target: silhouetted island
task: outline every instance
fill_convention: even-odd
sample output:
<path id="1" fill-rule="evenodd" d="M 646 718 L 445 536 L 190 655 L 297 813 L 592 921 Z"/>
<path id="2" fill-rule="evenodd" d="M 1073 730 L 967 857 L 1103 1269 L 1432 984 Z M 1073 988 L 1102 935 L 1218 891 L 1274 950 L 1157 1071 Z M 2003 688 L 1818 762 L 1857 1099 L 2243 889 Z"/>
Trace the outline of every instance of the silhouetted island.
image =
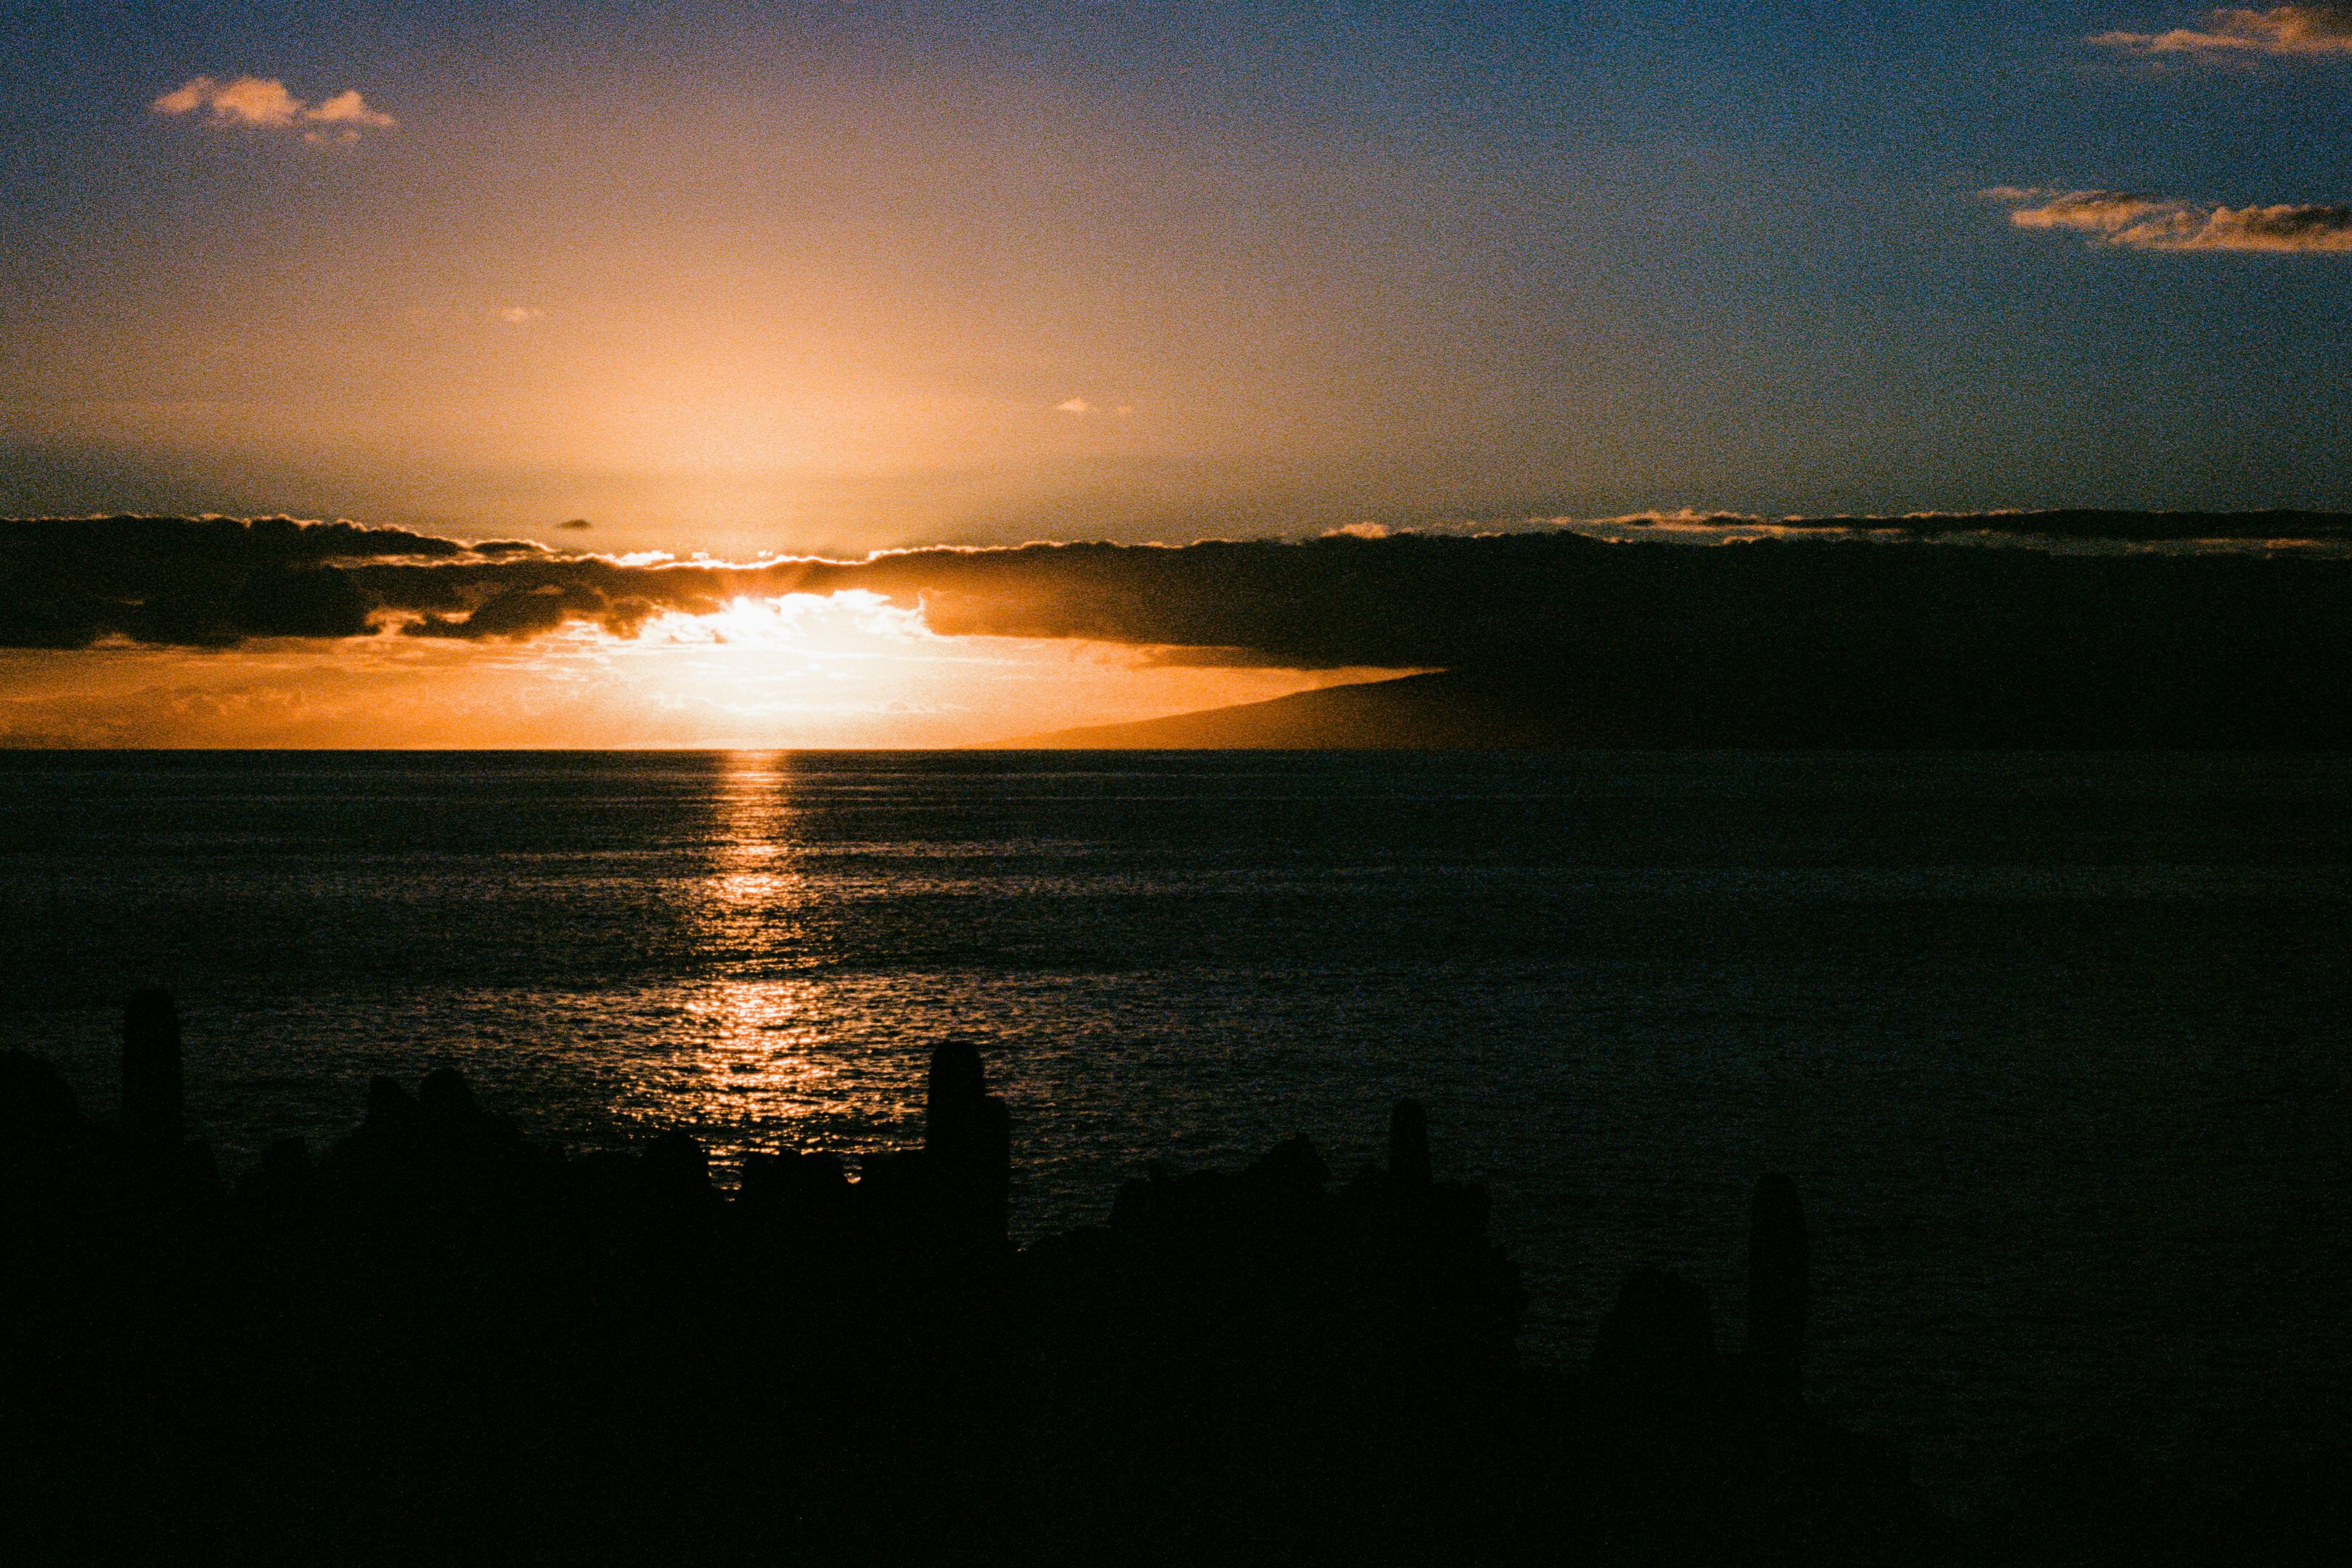
<path id="1" fill-rule="evenodd" d="M 0 1556 L 8 1561 L 777 1561 L 840 1563 L 2333 1562 L 2347 1542 L 2330 1460 L 2215 1508 L 2165 1493 L 2108 1449 L 2059 1456 L 2001 1518 L 1959 1525 L 1921 1501 L 1897 1449 L 1843 1429 L 1806 1402 L 1802 1371 L 1810 1281 L 1805 1216 L 1793 1183 L 1768 1176 L 1752 1201 L 1744 1342 L 1723 1351 L 1705 1292 L 1655 1268 L 1627 1278 L 1578 1376 L 1523 1369 L 1514 1345 L 1523 1301 L 1513 1265 L 1487 1237 L 1486 1190 L 1434 1179 L 1423 1108 L 1397 1102 L 1385 1161 L 1337 1184 L 1308 1140 L 1293 1138 L 1241 1172 L 1151 1173 L 1121 1186 L 1108 1221 L 1013 1247 L 1006 1234 L 1013 1122 L 970 1044 L 948 1042 L 932 1059 L 923 1146 L 845 1165 L 830 1153 L 753 1154 L 727 1194 L 692 1138 L 667 1132 L 634 1152 L 565 1157 L 481 1106 L 456 1071 L 371 1085 L 361 1127 L 322 1155 L 285 1139 L 231 1186 L 184 1131 L 179 1017 L 167 994 L 144 993 L 125 1012 L 121 1116 L 92 1119 L 45 1061 L 0 1054 Z"/>

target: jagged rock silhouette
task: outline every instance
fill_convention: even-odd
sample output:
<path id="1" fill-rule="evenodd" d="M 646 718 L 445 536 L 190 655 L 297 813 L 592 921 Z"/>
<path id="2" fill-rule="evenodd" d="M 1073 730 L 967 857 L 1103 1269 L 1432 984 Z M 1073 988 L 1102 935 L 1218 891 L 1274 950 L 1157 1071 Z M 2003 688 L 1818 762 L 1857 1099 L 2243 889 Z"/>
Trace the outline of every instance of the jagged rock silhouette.
<path id="1" fill-rule="evenodd" d="M 1391 1110 L 1387 1161 L 1337 1184 L 1312 1142 L 1293 1138 L 1242 1171 L 1151 1171 L 1120 1187 L 1108 1222 L 1013 1246 L 1005 1230 L 1013 1121 L 969 1042 L 947 1041 L 932 1059 L 923 1147 L 866 1159 L 856 1181 L 834 1155 L 785 1151 L 750 1156 L 730 1193 L 691 1136 L 665 1131 L 631 1154 L 570 1157 L 525 1139 L 451 1070 L 369 1085 L 362 1124 L 321 1155 L 282 1139 L 226 1194 L 184 1138 L 176 1008 L 151 993 L 127 1011 L 121 1116 L 90 1118 L 46 1063 L 0 1054 L 0 1552 L 9 1563 L 169 1560 L 613 1562 L 687 1556 L 880 1563 L 1633 1563 L 2093 1561 L 2126 1516 L 2137 1561 L 2179 1561 L 2248 1529 L 2243 1510 L 2148 1527 L 2168 1500 L 2112 1462 L 2068 1467 L 2000 1527 L 1964 1531 L 1919 1502 L 1896 1451 L 1846 1432 L 1805 1401 L 1800 1376 L 1809 1288 L 1805 1220 L 1792 1181 L 1768 1176 L 1753 1198 L 1745 1351 L 1720 1353 L 1705 1293 L 1657 1269 L 1628 1278 L 1578 1377 L 1521 1367 L 1513 1343 L 1525 1300 L 1511 1262 L 1488 1237 L 1485 1188 L 1435 1178 L 1426 1111 L 1409 1099 Z M 2263 1504 L 2294 1524 L 2262 1534 L 2271 1561 L 2320 1561 L 2345 1538 L 2322 1486 L 2278 1484 Z"/>

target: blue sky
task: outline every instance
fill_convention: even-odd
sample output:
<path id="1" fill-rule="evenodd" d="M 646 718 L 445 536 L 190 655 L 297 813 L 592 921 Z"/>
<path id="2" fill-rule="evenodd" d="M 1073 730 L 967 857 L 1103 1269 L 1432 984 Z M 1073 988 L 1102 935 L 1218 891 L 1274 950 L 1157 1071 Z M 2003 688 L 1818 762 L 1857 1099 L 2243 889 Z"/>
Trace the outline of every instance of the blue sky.
<path id="1" fill-rule="evenodd" d="M 805 549 L 1040 537 L 1180 538 L 1710 508 L 1771 513 L 2068 505 L 2352 508 L 2352 21 L 2327 7 L 1695 5 L 919 5 L 836 0 L 809 5 L 16 5 L 0 79 L 0 511 L 269 510 L 530 535 L 584 515 L 610 548 Z"/>

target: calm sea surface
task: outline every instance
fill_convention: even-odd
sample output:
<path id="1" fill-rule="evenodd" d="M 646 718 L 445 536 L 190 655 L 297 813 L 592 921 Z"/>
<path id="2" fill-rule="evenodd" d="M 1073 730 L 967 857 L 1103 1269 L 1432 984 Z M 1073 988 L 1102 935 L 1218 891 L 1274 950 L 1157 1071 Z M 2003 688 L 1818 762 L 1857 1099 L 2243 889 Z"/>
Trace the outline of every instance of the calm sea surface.
<path id="1" fill-rule="evenodd" d="M 1304 1130 L 1343 1175 L 1379 1151 L 1392 1095 L 1425 1099 L 1440 1169 L 1485 1179 L 1533 1295 L 1529 1357 L 1571 1362 L 1626 1268 L 1659 1261 L 1705 1283 L 1736 1336 L 1747 1184 L 1773 1168 L 1798 1177 L 1816 1229 L 1815 1389 L 1856 1423 L 1907 1440 L 1932 1485 L 1963 1495 L 2032 1447 L 2106 1432 L 2159 1458 L 2213 1443 L 2242 1449 L 2340 1415 L 2352 1381 L 2352 759 L 2053 756 L 521 753 L 0 755 L 0 1041 L 55 1057 L 94 1104 L 111 1105 L 120 998 L 134 984 L 171 984 L 188 1020 L 191 1112 L 234 1173 L 278 1133 L 330 1141 L 355 1121 L 368 1077 L 454 1064 L 531 1131 L 581 1147 L 687 1124 L 719 1161 L 779 1143 L 865 1152 L 916 1136 L 924 1058 L 943 1035 L 974 1036 L 1015 1114 L 1019 1233 L 1104 1218 L 1115 1184 L 1148 1162 L 1232 1163 Z"/>

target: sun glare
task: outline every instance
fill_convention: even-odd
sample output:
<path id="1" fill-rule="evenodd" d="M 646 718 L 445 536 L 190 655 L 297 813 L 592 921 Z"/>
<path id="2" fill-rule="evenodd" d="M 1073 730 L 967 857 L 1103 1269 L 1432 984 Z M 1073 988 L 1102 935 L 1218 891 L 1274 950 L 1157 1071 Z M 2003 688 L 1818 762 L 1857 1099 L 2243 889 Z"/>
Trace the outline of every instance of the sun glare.
<path id="1" fill-rule="evenodd" d="M 812 658 L 874 657 L 887 646 L 897 648 L 922 641 L 947 642 L 929 630 L 919 609 L 899 607 L 869 590 L 845 590 L 828 595 L 795 593 L 770 598 L 738 596 L 717 612 L 700 615 L 668 610 L 647 621 L 635 640 L 643 647 L 719 647 L 786 650 Z"/>
<path id="2" fill-rule="evenodd" d="M 835 594 L 740 597 L 708 614 L 660 613 L 626 637 L 583 620 L 528 642 L 417 638 L 391 633 L 332 643 L 270 638 L 219 652 L 121 645 L 94 648 L 71 663 L 0 651 L 0 744 L 160 746 L 904 748 L 981 746 L 1065 727 L 1120 722 L 1268 699 L 1369 673 L 1191 667 L 1164 660 L 1160 650 L 1076 640 L 943 636 L 928 626 L 919 609 L 853 589 Z"/>

